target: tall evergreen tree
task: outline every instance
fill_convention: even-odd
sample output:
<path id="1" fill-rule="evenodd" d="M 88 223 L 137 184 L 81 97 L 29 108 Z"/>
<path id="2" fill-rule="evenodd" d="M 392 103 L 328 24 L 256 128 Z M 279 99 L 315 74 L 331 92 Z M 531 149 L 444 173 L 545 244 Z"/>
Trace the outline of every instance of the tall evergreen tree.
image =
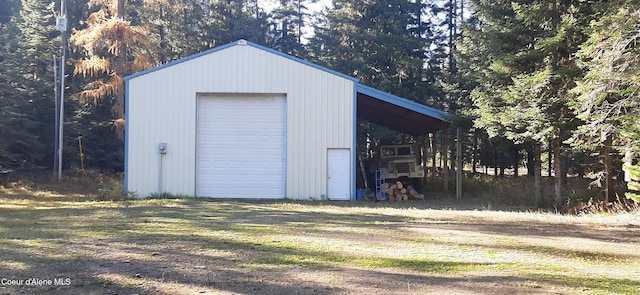
<path id="1" fill-rule="evenodd" d="M 34 0 L 23 0 L 19 14 L 0 30 L 3 40 L 12 40 L 1 44 L 4 52 L 0 53 L 2 57 L 0 80 L 0 124 L 2 128 L 2 137 L 9 140 L 3 140 L 0 144 L 0 166 L 3 161 L 25 166 L 49 165 L 47 156 L 49 148 L 53 146 L 54 104 L 53 57 L 56 51 L 54 39 L 56 35 L 53 16 L 50 7 L 42 1 Z"/>
<path id="2" fill-rule="evenodd" d="M 307 5 L 317 2 L 319 0 L 280 0 L 279 4 L 271 14 L 270 28 L 268 44 L 272 47 L 288 54 L 304 58 L 307 54 L 303 41 L 305 31 L 309 26 L 312 21 L 312 14 Z"/>
<path id="3" fill-rule="evenodd" d="M 202 39 L 202 35 L 198 32 L 208 29 L 204 26 L 205 20 L 205 10 L 202 5 L 202 1 L 194 0 L 137 0 L 129 2 L 132 25 L 146 27 L 153 38 L 155 46 L 150 49 L 155 60 L 162 64 L 197 53 L 206 49 L 208 41 Z"/>
<path id="4" fill-rule="evenodd" d="M 479 117 L 476 123 L 479 127 L 485 128 L 493 135 L 503 134 L 516 142 L 532 141 L 537 152 L 541 147 L 551 141 L 554 153 L 554 168 L 556 175 L 555 195 L 554 204 L 559 207 L 563 200 L 561 180 L 561 152 L 563 148 L 562 141 L 567 138 L 570 130 L 576 126 L 577 122 L 574 114 L 569 107 L 572 96 L 569 91 L 581 76 L 581 70 L 577 67 L 574 55 L 580 45 L 585 39 L 585 34 L 582 30 L 591 19 L 591 3 L 567 0 L 537 1 L 471 1 L 482 24 L 467 38 L 477 49 L 472 49 L 468 52 L 476 51 L 481 64 L 487 65 L 486 70 L 480 69 L 490 79 L 482 79 L 482 85 L 474 90 L 474 97 L 478 110 Z M 541 188 L 537 185 L 535 197 L 537 205 L 541 203 Z M 536 172 L 536 183 L 540 183 L 538 172 Z"/>
<path id="5" fill-rule="evenodd" d="M 424 6 L 419 2 L 411 2 L 403 0 L 386 0 L 373 2 L 361 1 L 334 1 L 334 7 L 327 15 L 323 24 L 316 28 L 316 35 L 312 42 L 314 56 L 317 61 L 333 69 L 358 78 L 364 83 L 406 97 L 417 98 L 419 93 L 424 94 L 423 83 L 423 66 L 430 41 L 424 36 L 428 36 L 428 30 L 421 17 Z"/>
<path id="6" fill-rule="evenodd" d="M 587 150 L 602 150 L 604 160 L 607 198 L 613 200 L 612 176 L 615 172 L 609 154 L 617 149 L 620 155 L 625 155 L 628 163 L 632 163 L 640 149 L 640 85 L 640 18 L 640 4 L 635 1 L 612 1 L 606 4 L 603 17 L 593 23 L 589 40 L 582 45 L 579 55 L 584 61 L 583 65 L 587 72 L 584 78 L 574 90 L 579 96 L 572 106 L 579 113 L 579 117 L 585 122 L 573 136 L 572 141 L 574 145 Z M 636 168 L 625 167 L 627 170 L 640 171 Z"/>
<path id="7" fill-rule="evenodd" d="M 261 44 L 265 44 L 267 33 L 266 16 L 260 12 L 257 1 L 253 0 L 232 1 L 224 0 L 207 0 L 203 6 L 206 14 L 203 25 L 198 28 L 200 33 L 202 34 L 200 38 L 206 42 L 205 47 L 210 48 L 226 44 L 240 39 L 244 39 L 250 41 Z"/>

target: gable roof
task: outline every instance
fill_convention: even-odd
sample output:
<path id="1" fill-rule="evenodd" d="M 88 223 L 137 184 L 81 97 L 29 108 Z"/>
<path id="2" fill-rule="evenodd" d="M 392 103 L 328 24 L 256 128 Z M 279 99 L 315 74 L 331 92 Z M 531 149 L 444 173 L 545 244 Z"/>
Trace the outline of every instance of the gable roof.
<path id="1" fill-rule="evenodd" d="M 427 106 L 416 102 L 393 95 L 359 83 L 358 79 L 333 70 L 261 45 L 244 40 L 239 40 L 217 47 L 143 71 L 124 77 L 125 81 L 151 73 L 216 52 L 235 46 L 250 46 L 286 58 L 349 80 L 354 81 L 357 104 L 357 117 L 413 136 L 418 136 L 445 129 L 450 125 L 448 113 Z"/>
<path id="2" fill-rule="evenodd" d="M 170 62 L 150 69 L 127 76 L 123 79 L 128 80 L 154 72 L 182 63 L 186 62 L 235 46 L 249 46 L 283 57 L 303 64 L 341 77 L 358 83 L 358 79 L 341 73 L 319 65 L 310 62 L 284 53 L 276 50 L 241 39 L 221 46 L 206 50 L 196 54 Z"/>

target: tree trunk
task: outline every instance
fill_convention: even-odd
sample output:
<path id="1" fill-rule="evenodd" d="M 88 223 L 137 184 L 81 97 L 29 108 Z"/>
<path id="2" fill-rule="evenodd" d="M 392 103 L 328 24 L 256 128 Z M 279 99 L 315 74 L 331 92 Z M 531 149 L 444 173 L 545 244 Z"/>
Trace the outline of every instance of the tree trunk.
<path id="1" fill-rule="evenodd" d="M 497 148 L 494 148 L 493 159 L 494 177 L 498 177 L 499 173 L 498 172 L 498 167 L 497 152 Z"/>
<path id="2" fill-rule="evenodd" d="M 605 179 L 604 202 L 606 207 L 608 202 L 614 199 L 613 178 L 613 166 L 611 154 L 612 138 L 610 134 L 605 141 L 602 149 L 604 166 Z"/>
<path id="3" fill-rule="evenodd" d="M 116 8 L 116 17 L 122 19 L 124 19 L 125 13 L 125 0 L 115 0 L 117 5 Z"/>
<path id="4" fill-rule="evenodd" d="M 548 177 L 551 177 L 552 175 L 553 166 L 552 162 L 553 156 L 553 146 L 552 142 L 550 142 L 548 152 L 548 173 Z"/>
<path id="5" fill-rule="evenodd" d="M 561 207 L 563 199 L 562 192 L 562 169 L 561 165 L 562 160 L 560 154 L 561 156 L 561 139 L 558 135 L 553 141 L 553 151 L 554 157 L 553 155 L 554 175 L 555 203 L 554 201 L 556 207 Z"/>
<path id="6" fill-rule="evenodd" d="M 475 174 L 477 173 L 476 164 L 477 166 L 478 148 L 478 139 L 477 130 L 474 130 L 473 140 L 472 159 L 472 173 Z"/>
<path id="7" fill-rule="evenodd" d="M 462 188 L 463 166 L 462 143 L 462 128 L 457 126 L 457 131 L 456 138 L 457 136 L 456 149 L 456 195 L 457 199 L 460 199 L 462 195 Z"/>
<path id="8" fill-rule="evenodd" d="M 565 155 L 561 155 L 561 181 L 563 189 L 567 189 L 568 187 L 568 177 L 567 179 L 568 173 L 568 157 L 565 153 Z"/>
<path id="9" fill-rule="evenodd" d="M 513 164 L 514 170 L 514 177 L 518 177 L 519 175 L 519 162 L 520 160 L 519 149 L 517 145 L 515 145 L 514 148 L 513 152 L 514 152 Z"/>
<path id="10" fill-rule="evenodd" d="M 534 154 L 532 146 L 527 149 L 527 176 L 529 177 L 533 177 L 535 173 L 534 158 Z"/>
<path id="11" fill-rule="evenodd" d="M 541 155 L 541 146 L 539 143 L 535 143 L 533 147 L 533 151 L 534 157 L 533 161 L 534 169 L 534 196 L 535 204 L 536 208 L 540 208 L 543 204 L 542 188 L 541 181 L 542 168 Z"/>

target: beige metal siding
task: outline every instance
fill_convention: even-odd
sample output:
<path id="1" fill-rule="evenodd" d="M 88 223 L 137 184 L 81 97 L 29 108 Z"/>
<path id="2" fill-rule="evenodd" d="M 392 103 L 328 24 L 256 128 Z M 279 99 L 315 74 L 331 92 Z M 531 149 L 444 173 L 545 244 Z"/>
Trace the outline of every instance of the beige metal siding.
<path id="1" fill-rule="evenodd" d="M 158 167 L 157 142 L 167 142 L 168 149 L 163 165 L 163 190 L 176 194 L 195 195 L 196 130 L 196 102 L 198 93 L 265 93 L 286 95 L 287 104 L 286 117 L 286 197 L 297 199 L 320 199 L 326 197 L 327 148 L 348 148 L 353 150 L 354 127 L 354 81 L 251 46 L 234 46 L 133 78 L 128 82 L 128 115 L 127 130 L 129 138 L 127 178 L 128 190 L 143 197 L 158 190 Z"/>

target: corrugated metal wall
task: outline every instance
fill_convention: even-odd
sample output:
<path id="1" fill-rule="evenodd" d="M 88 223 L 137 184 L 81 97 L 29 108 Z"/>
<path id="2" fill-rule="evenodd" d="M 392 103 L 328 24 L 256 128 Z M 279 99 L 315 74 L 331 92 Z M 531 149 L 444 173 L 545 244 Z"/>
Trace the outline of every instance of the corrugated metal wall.
<path id="1" fill-rule="evenodd" d="M 326 197 L 327 185 L 327 148 L 345 148 L 354 149 L 354 81 L 256 47 L 236 45 L 141 75 L 130 78 L 127 85 L 127 160 L 126 181 L 128 190 L 142 197 L 158 191 L 158 169 L 160 161 L 157 151 L 157 143 L 167 142 L 167 153 L 163 160 L 163 190 L 175 194 L 194 195 L 195 189 L 196 133 L 197 93 L 269 93 L 286 95 L 287 115 L 286 137 L 287 142 L 286 185 L 286 198 L 301 199 L 320 199 Z"/>

